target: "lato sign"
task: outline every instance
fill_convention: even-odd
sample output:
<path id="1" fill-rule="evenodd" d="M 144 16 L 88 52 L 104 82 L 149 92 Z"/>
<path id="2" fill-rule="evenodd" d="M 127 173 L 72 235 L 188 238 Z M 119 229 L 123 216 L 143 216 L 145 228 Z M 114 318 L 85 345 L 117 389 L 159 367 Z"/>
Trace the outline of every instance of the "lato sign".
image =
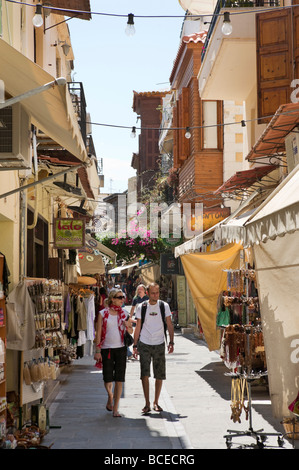
<path id="1" fill-rule="evenodd" d="M 85 221 L 82 219 L 56 218 L 54 221 L 54 247 L 57 249 L 77 249 L 82 248 L 85 244 Z"/>

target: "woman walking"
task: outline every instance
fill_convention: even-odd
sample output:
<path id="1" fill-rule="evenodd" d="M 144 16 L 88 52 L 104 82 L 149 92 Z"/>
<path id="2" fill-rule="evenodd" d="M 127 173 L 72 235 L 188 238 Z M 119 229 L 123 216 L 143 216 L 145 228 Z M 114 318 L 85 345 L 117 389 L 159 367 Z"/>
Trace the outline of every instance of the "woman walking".
<path id="1" fill-rule="evenodd" d="M 132 302 L 132 305 L 130 313 L 130 315 L 131 319 L 133 315 L 136 307 L 138 304 L 143 302 L 149 299 L 148 295 L 147 294 L 146 288 L 143 284 L 139 284 L 136 289 L 135 297 L 134 298 Z"/>
<path id="2" fill-rule="evenodd" d="M 96 350 L 94 358 L 98 362 L 102 363 L 104 384 L 108 395 L 108 400 L 106 405 L 106 409 L 113 412 L 113 417 L 121 417 L 121 413 L 117 412 L 122 391 L 123 382 L 125 381 L 126 359 L 126 353 L 127 349 L 124 343 L 124 334 L 126 330 L 131 334 L 133 331 L 130 320 L 126 321 L 127 314 L 122 307 L 124 296 L 121 289 L 115 289 L 110 292 L 108 298 L 108 307 L 100 311 L 99 318 L 97 323 L 96 338 Z M 113 381 L 115 383 L 113 392 Z"/>

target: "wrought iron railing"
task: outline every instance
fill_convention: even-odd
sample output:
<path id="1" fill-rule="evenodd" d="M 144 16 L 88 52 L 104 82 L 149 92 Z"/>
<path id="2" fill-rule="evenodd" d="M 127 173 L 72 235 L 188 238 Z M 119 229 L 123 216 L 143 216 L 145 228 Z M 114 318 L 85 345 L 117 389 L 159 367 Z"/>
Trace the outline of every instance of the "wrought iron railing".
<path id="1" fill-rule="evenodd" d="M 83 85 L 82 82 L 69 82 L 68 85 L 69 90 L 74 108 L 75 112 L 77 116 L 83 140 L 86 146 L 87 142 L 86 119 L 86 103 Z"/>

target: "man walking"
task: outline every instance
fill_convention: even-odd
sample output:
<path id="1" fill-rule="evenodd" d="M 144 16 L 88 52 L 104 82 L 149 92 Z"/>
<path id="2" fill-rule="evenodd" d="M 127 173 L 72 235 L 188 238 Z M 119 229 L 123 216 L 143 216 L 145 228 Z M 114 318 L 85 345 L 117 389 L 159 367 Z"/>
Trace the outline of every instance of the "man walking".
<path id="1" fill-rule="evenodd" d="M 133 354 L 135 358 L 140 355 L 141 378 L 145 401 L 145 406 L 142 411 L 145 414 L 151 411 L 150 405 L 149 392 L 150 365 L 153 361 L 153 369 L 155 381 L 155 397 L 153 407 L 154 411 L 163 411 L 159 404 L 159 399 L 163 382 L 166 378 L 166 366 L 164 334 L 168 329 L 170 340 L 168 346 L 168 352 L 172 354 L 174 346 L 173 337 L 174 339 L 174 331 L 171 319 L 171 312 L 168 304 L 159 300 L 160 289 L 158 284 L 154 283 L 148 287 L 148 292 L 149 300 L 139 304 L 136 309 L 135 316 L 137 320 L 134 336 Z"/>

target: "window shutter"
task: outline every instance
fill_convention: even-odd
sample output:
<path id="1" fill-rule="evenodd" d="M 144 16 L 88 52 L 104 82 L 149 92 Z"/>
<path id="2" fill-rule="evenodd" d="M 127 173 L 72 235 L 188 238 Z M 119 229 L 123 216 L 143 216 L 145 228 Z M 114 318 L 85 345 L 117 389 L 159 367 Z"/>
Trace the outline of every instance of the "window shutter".
<path id="1" fill-rule="evenodd" d="M 178 150 L 178 130 L 174 129 L 173 132 L 173 164 L 174 168 L 178 168 L 179 167 Z M 177 128 L 178 126 L 178 107 L 177 109 L 178 104 L 177 102 L 177 104 L 173 109 L 173 128 Z"/>
<path id="2" fill-rule="evenodd" d="M 293 55 L 292 38 L 292 9 L 287 9 L 283 10 L 261 13 L 256 15 L 257 19 L 256 23 L 257 31 L 257 80 L 258 102 L 258 117 L 263 119 L 258 122 L 269 122 L 272 117 L 266 118 L 266 116 L 272 116 L 276 111 L 280 105 L 290 102 L 290 97 L 292 90 L 290 86 L 293 77 L 292 60 Z"/>
<path id="3" fill-rule="evenodd" d="M 190 140 L 192 139 L 187 139 L 185 136 L 187 126 L 188 127 L 190 127 L 189 108 L 189 88 L 183 88 L 182 91 L 182 127 L 183 127 L 182 131 L 183 153 L 182 157 L 185 159 L 190 155 Z"/>

